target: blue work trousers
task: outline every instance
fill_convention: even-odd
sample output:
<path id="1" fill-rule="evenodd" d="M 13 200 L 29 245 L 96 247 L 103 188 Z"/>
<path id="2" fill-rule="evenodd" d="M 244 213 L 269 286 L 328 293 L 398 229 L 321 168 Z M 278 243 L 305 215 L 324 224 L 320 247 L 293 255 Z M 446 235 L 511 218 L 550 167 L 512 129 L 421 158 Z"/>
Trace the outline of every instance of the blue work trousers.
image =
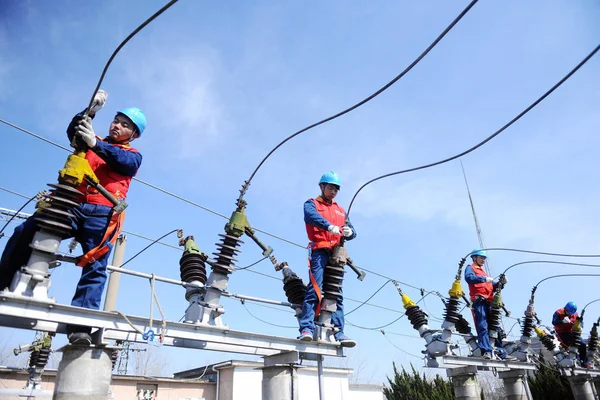
<path id="1" fill-rule="evenodd" d="M 299 330 L 302 334 L 303 330 L 315 331 L 315 318 L 316 308 L 319 304 L 319 300 L 316 292 L 311 282 L 309 281 L 302 308 L 302 313 L 299 322 Z M 322 291 L 323 283 L 324 269 L 328 262 L 329 258 L 332 254 L 332 251 L 327 249 L 312 250 L 310 266 L 313 276 Z M 344 329 L 343 297 L 339 296 L 337 300 L 337 309 L 332 316 L 332 324 L 339 329 L 335 336 L 336 340 L 343 335 Z M 340 287 L 340 293 L 343 291 Z"/>
<path id="2" fill-rule="evenodd" d="M 29 245 L 32 240 L 37 229 L 36 220 L 38 214 L 36 213 L 15 229 L 5 248 L 0 261 L 0 290 L 9 286 L 15 273 L 23 266 L 27 264 L 32 251 Z M 84 254 L 100 244 L 111 217 L 111 207 L 103 205 L 87 204 L 81 204 L 70 211 L 74 216 L 71 220 L 75 239 L 79 242 L 83 250 Z M 102 295 L 107 276 L 106 269 L 110 253 L 110 251 L 97 260 L 84 266 L 71 305 L 80 307 L 94 309 L 99 309 Z"/>
<path id="3" fill-rule="evenodd" d="M 482 299 L 478 299 L 473 302 L 472 309 L 475 322 L 475 325 L 478 336 L 478 344 L 483 354 L 484 353 L 492 353 L 492 348 L 489 336 L 488 325 L 488 320 L 491 303 Z M 502 345 L 502 340 L 501 340 L 503 333 L 501 329 L 499 329 L 497 338 L 495 340 L 496 349 L 500 352 L 500 358 L 506 358 L 506 353 Z"/>

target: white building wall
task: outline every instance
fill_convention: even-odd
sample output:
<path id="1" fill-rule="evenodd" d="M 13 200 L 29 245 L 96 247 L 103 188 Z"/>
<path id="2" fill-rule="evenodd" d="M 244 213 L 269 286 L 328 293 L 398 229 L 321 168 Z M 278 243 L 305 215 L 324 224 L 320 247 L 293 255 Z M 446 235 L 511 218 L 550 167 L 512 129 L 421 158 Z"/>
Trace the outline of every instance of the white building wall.
<path id="1" fill-rule="evenodd" d="M 236 366 L 234 371 L 233 382 L 233 399 L 258 400 L 262 400 L 262 370 L 255 367 L 244 367 Z"/>

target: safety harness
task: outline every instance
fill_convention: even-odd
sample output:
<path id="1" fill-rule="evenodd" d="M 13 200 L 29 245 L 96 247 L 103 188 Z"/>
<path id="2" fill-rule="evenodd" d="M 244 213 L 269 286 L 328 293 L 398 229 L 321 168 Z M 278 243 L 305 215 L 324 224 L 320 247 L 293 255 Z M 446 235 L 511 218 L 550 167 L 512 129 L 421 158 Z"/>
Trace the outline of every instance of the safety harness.
<path id="1" fill-rule="evenodd" d="M 112 212 L 111 215 L 110 220 L 105 231 L 103 238 L 99 245 L 89 251 L 80 257 L 76 265 L 80 267 L 83 267 L 90 263 L 94 262 L 112 250 L 121 231 L 125 216 L 125 212 L 118 213 Z"/>

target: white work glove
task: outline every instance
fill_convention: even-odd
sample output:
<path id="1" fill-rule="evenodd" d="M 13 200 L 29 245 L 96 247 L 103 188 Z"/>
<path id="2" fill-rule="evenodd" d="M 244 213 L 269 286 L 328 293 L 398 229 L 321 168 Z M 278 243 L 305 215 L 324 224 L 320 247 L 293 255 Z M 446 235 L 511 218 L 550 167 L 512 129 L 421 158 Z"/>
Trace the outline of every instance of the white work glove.
<path id="1" fill-rule="evenodd" d="M 494 280 L 492 277 L 486 276 L 486 282 L 488 283 L 492 283 Z"/>
<path id="2" fill-rule="evenodd" d="M 331 233 L 335 235 L 340 235 L 340 227 L 338 226 L 333 225 L 329 225 L 328 230 Z"/>
<path id="3" fill-rule="evenodd" d="M 342 232 L 344 237 L 351 237 L 353 235 L 353 231 L 350 227 L 346 226 L 343 226 L 342 228 Z"/>
<path id="4" fill-rule="evenodd" d="M 82 118 L 80 123 L 76 126 L 75 131 L 90 148 L 94 148 L 96 146 L 97 142 L 96 136 L 92 126 L 92 122 L 91 118 L 87 117 L 86 118 Z"/>
<path id="5" fill-rule="evenodd" d="M 562 321 L 563 324 L 571 324 L 571 321 L 569 317 L 564 317 Z"/>
<path id="6" fill-rule="evenodd" d="M 95 96 L 90 111 L 89 109 L 88 115 L 92 116 L 96 114 L 96 112 L 100 110 L 104 106 L 108 96 L 106 92 L 102 90 L 98 90 L 98 91 Z"/>

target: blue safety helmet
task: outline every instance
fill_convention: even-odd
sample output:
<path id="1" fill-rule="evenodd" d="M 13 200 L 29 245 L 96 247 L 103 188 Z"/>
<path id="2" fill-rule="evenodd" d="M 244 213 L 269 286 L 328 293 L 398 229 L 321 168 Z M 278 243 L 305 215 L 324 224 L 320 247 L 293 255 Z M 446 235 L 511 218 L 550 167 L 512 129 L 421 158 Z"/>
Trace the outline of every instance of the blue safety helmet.
<path id="1" fill-rule="evenodd" d="M 138 136 L 141 136 L 146 127 L 147 121 L 145 116 L 143 112 L 139 108 L 131 107 L 132 108 L 127 108 L 117 112 L 117 114 L 121 114 L 126 116 L 133 122 L 137 129 Z"/>
<path id="2" fill-rule="evenodd" d="M 577 305 L 573 302 L 571 301 L 567 303 L 564 308 L 567 313 L 571 315 L 577 312 Z"/>
<path id="3" fill-rule="evenodd" d="M 482 256 L 487 258 L 487 256 L 486 251 L 480 248 L 476 249 L 474 249 L 470 255 L 472 256 L 470 257 Z"/>
<path id="4" fill-rule="evenodd" d="M 333 171 L 330 171 L 324 174 L 323 174 L 319 182 L 319 184 L 331 184 L 336 185 L 341 188 L 341 181 L 337 173 Z"/>

